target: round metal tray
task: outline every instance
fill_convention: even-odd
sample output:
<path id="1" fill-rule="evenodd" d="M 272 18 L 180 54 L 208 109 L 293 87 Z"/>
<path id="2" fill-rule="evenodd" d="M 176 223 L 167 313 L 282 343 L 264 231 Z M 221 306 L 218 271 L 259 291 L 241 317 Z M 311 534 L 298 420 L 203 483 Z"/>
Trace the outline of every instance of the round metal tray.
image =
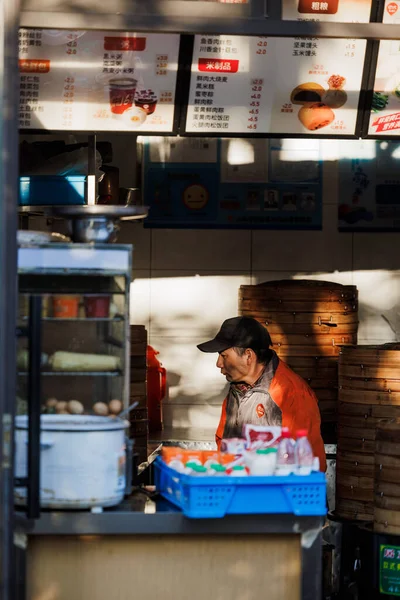
<path id="1" fill-rule="evenodd" d="M 63 218 L 75 219 L 91 217 L 104 217 L 109 219 L 124 220 L 129 220 L 142 219 L 148 216 L 148 206 L 143 206 L 96 205 L 95 205 L 81 205 L 77 206 L 54 206 L 50 207 L 45 211 L 48 216 L 65 217 Z"/>

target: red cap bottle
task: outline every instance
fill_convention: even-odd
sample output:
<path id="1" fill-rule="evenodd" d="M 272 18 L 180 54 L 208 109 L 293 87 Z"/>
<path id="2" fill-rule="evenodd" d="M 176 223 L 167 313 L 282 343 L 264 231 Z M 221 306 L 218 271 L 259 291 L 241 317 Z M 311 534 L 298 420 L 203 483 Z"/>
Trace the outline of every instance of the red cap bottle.
<path id="1" fill-rule="evenodd" d="M 296 432 L 297 439 L 301 437 L 307 437 L 308 435 L 308 431 L 305 429 L 301 429 Z"/>

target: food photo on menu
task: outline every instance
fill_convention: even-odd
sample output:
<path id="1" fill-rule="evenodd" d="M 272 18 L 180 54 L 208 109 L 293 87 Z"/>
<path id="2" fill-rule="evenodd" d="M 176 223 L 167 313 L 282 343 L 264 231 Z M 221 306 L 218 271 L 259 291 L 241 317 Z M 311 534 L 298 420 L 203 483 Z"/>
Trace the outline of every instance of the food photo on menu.
<path id="1" fill-rule="evenodd" d="M 346 104 L 348 97 L 344 87 L 346 82 L 345 78 L 336 74 L 332 74 L 327 81 L 327 88 L 315 82 L 306 82 L 299 85 L 294 88 L 291 94 L 290 100 L 293 105 L 299 105 L 298 119 L 307 130 L 314 131 L 325 127 L 331 124 L 335 119 L 335 109 L 341 108 Z"/>

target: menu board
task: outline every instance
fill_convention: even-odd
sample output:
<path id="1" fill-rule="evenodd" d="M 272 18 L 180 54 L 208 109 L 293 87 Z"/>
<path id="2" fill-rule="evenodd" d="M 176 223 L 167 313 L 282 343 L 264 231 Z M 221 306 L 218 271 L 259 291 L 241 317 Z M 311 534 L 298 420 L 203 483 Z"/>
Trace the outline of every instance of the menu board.
<path id="1" fill-rule="evenodd" d="M 39 29 L 19 29 L 20 104 L 19 115 L 19 126 L 23 129 L 169 132 L 173 131 L 175 93 L 176 85 L 180 36 L 175 34 L 141 34 L 121 32 L 78 31 Z"/>
<path id="2" fill-rule="evenodd" d="M 289 39 L 231 36 L 214 37 L 196 36 L 186 124 L 186 132 L 194 133 L 241 134 L 261 133 L 328 135 L 354 135 L 366 45 L 366 40 L 301 38 Z"/>
<path id="3" fill-rule="evenodd" d="M 370 135 L 389 136 L 393 135 L 398 137 L 400 128 L 400 40 L 381 40 L 379 48 L 371 110 L 368 133 Z M 400 2 L 392 0 L 386 0 L 383 19 L 383 23 L 400 24 Z"/>
<path id="4" fill-rule="evenodd" d="M 168 227 L 270 229 L 320 229 L 322 225 L 322 181 L 319 139 L 278 140 L 231 138 L 184 137 L 155 139 L 150 137 L 145 139 L 143 159 L 143 184 L 145 203 L 150 205 L 149 215 L 145 222 L 144 227 Z"/>
<path id="5" fill-rule="evenodd" d="M 338 209 L 339 229 L 343 231 L 400 231 L 400 144 L 399 140 L 379 141 L 370 140 L 342 140 L 339 145 L 338 173 L 339 185 L 339 200 Z"/>
<path id="6" fill-rule="evenodd" d="M 354 135 L 366 47 L 366 41 L 353 39 L 281 38 L 199 35 L 195 37 L 186 125 L 186 133 L 244 134 L 260 133 L 314 135 Z M 371 0 L 331 0 L 323 2 L 316 2 L 309 0 L 288 0 L 283 3 L 283 18 L 290 19 L 344 21 L 369 21 Z"/>

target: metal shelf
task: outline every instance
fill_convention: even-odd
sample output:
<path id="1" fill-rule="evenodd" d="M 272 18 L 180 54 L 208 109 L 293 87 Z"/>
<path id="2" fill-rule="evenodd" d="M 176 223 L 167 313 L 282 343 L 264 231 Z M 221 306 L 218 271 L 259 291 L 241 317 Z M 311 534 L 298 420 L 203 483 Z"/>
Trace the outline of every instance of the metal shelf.
<path id="1" fill-rule="evenodd" d="M 40 374 L 42 376 L 62 376 L 60 377 L 69 376 L 75 376 L 98 377 L 119 377 L 123 375 L 123 371 L 102 371 L 98 372 L 94 371 L 88 372 L 90 371 L 41 371 Z M 18 371 L 17 374 L 19 376 L 28 376 L 28 371 Z"/>
<path id="2" fill-rule="evenodd" d="M 84 317 L 68 318 L 46 317 L 42 317 L 42 322 L 65 322 L 63 323 L 72 322 L 107 322 L 111 323 L 118 322 L 122 322 L 125 320 L 123 316 L 116 317 L 102 318 Z M 28 317 L 22 317 L 22 322 L 28 321 Z"/>
<path id="3" fill-rule="evenodd" d="M 101 274 L 93 275 L 93 271 L 87 275 L 82 275 L 68 274 L 70 275 L 46 274 L 41 273 L 35 274 L 20 273 L 19 278 L 19 290 L 20 294 L 34 294 L 38 295 L 43 294 L 48 295 L 52 294 L 59 295 L 65 294 L 74 295 L 97 296 L 107 296 L 117 294 L 123 295 L 126 292 L 116 282 L 113 276 Z"/>

